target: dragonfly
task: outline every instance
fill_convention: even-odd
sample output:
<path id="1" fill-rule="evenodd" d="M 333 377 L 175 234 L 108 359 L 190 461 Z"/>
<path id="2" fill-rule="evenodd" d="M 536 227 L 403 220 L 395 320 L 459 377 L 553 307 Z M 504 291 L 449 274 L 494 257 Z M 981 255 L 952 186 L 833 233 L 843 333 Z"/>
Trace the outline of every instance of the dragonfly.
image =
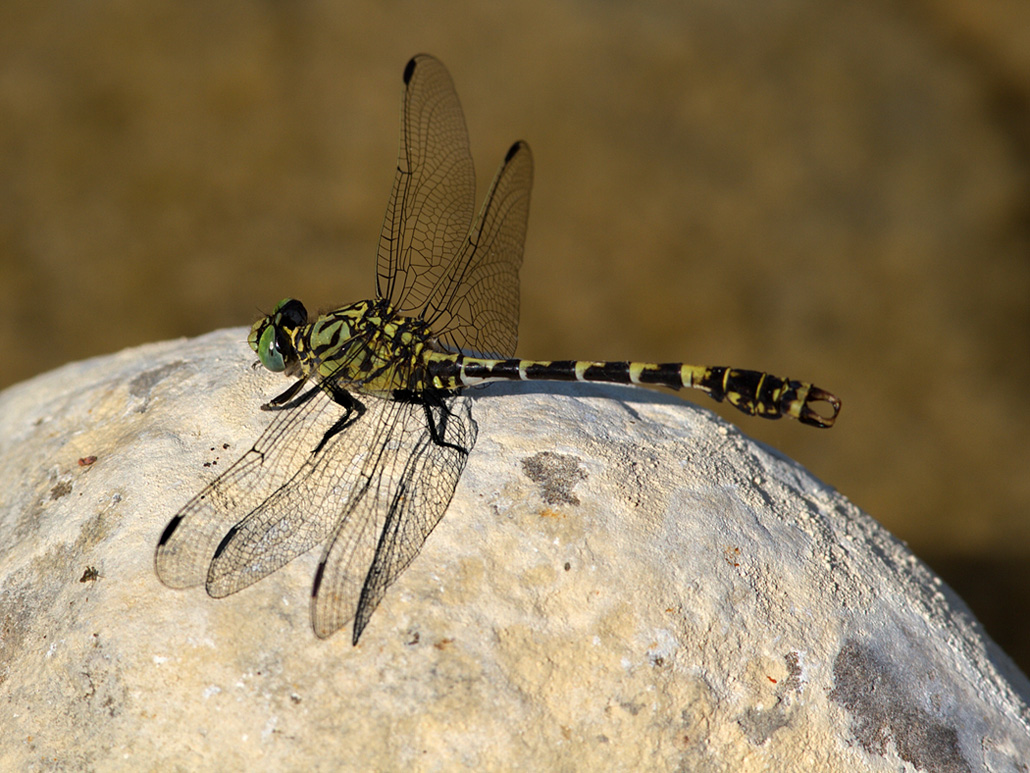
<path id="1" fill-rule="evenodd" d="M 466 387 L 502 380 L 594 381 L 698 389 L 749 414 L 767 418 L 789 416 L 814 427 L 831 427 L 841 407 L 838 397 L 813 385 L 752 370 L 671 363 L 515 360 L 519 307 L 519 275 L 528 220 L 534 162 L 527 142 L 511 145 L 474 222 L 475 176 L 464 115 L 450 74 L 438 59 L 419 54 L 404 67 L 399 158 L 379 241 L 375 298 L 343 306 L 311 319 L 301 301 L 286 299 L 253 325 L 247 341 L 264 367 L 294 379 L 290 387 L 261 407 L 275 416 L 248 452 L 174 514 L 161 534 L 155 552 L 156 575 L 170 588 L 204 587 L 211 597 L 223 598 L 253 584 L 316 546 L 323 546 L 311 592 L 310 618 L 316 636 L 326 638 L 353 620 L 352 643 L 356 645 L 386 592 L 416 557 L 448 507 L 479 432 Z"/>

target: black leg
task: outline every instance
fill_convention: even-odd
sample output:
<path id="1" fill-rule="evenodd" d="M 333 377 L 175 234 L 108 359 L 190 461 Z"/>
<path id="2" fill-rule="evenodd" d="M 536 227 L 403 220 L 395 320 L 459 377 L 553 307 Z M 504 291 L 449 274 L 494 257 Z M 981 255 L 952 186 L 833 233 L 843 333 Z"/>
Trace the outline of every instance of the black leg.
<path id="1" fill-rule="evenodd" d="M 267 403 L 261 406 L 261 410 L 275 410 L 284 407 L 300 390 L 307 379 L 301 378 L 292 384 L 282 393 L 271 400 Z M 303 397 L 304 401 L 314 394 L 314 389 Z"/>
<path id="2" fill-rule="evenodd" d="M 444 439 L 447 433 L 447 422 L 451 412 L 442 397 L 449 393 L 440 393 L 427 390 L 421 394 L 421 403 L 424 409 L 431 440 L 436 445 L 452 449 L 464 455 L 468 453 L 468 449 L 454 443 L 448 442 Z M 437 415 L 439 416 L 439 423 L 435 420 Z"/>
<path id="3" fill-rule="evenodd" d="M 344 408 L 344 412 L 324 434 L 313 453 L 318 453 L 335 436 L 361 418 L 366 410 L 366 406 L 345 389 L 336 384 L 331 387 L 327 387 L 334 402 Z"/>

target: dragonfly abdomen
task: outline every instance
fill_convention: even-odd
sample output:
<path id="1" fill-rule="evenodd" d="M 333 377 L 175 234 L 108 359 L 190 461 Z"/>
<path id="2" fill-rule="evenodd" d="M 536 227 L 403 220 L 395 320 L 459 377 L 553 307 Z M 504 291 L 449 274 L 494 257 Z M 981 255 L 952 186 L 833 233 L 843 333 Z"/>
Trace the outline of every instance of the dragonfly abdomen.
<path id="1" fill-rule="evenodd" d="M 771 419 L 787 415 L 813 426 L 831 427 L 840 408 L 840 401 L 833 395 L 811 384 L 781 378 L 764 372 L 719 366 L 709 367 L 677 363 L 647 363 L 623 361 L 538 361 L 514 359 L 494 360 L 469 357 L 432 355 L 428 365 L 429 374 L 434 388 L 449 390 L 496 381 L 515 380 L 542 380 L 600 382 L 700 389 L 719 402 L 725 400 L 744 413 Z M 826 403 L 828 408 L 821 413 L 815 410 L 812 403 Z"/>

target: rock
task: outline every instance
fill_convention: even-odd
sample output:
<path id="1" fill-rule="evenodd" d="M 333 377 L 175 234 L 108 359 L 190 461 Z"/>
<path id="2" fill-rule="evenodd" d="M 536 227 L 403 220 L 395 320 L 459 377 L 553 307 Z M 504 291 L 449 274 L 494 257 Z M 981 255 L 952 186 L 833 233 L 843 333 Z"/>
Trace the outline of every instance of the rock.
<path id="1" fill-rule="evenodd" d="M 200 590 L 170 591 L 153 574 L 153 548 L 171 514 L 247 449 L 270 417 L 256 408 L 288 385 L 282 377 L 253 368 L 244 330 L 235 329 L 71 364 L 0 394 L 0 466 L 8 482 L 0 492 L 0 769 L 264 769 L 702 770 L 1017 770 L 1030 756 L 1030 684 L 985 634 L 960 599 L 900 543 L 840 494 L 705 410 L 653 391 L 593 385 L 517 384 L 473 390 L 479 439 L 447 515 L 375 613 L 357 648 L 346 629 L 325 641 L 313 636 L 307 610 L 318 550 L 234 596 L 214 601 Z M 845 421 L 824 442 L 848 443 Z"/>

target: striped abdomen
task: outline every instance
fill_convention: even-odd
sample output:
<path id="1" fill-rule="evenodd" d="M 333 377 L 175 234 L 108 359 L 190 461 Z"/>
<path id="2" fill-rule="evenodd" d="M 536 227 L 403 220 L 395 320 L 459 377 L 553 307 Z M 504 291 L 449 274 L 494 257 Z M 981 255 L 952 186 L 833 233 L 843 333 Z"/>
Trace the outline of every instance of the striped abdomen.
<path id="1" fill-rule="evenodd" d="M 842 405 L 836 396 L 808 383 L 783 379 L 763 372 L 722 367 L 706 367 L 675 363 L 661 363 L 564 361 L 492 360 L 433 353 L 427 364 L 432 386 L 439 389 L 454 389 L 493 381 L 512 380 L 545 380 L 602 382 L 700 389 L 719 402 L 725 400 L 745 413 L 772 419 L 787 415 L 812 426 L 831 427 Z M 826 414 L 817 412 L 811 404 L 827 403 Z"/>

